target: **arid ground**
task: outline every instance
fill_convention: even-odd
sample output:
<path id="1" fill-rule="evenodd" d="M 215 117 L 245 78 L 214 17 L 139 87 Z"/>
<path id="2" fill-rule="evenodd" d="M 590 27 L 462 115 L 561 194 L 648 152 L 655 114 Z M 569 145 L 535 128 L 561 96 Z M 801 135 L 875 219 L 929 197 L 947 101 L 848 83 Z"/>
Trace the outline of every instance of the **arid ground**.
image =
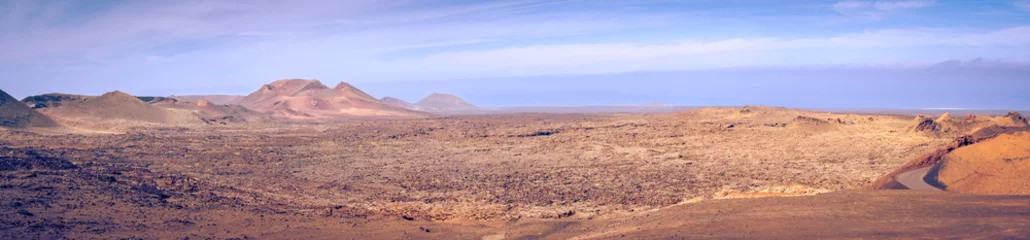
<path id="1" fill-rule="evenodd" d="M 301 234 L 328 239 L 340 237 L 510 239 L 524 238 L 697 237 L 800 236 L 854 237 L 981 236 L 1025 236 L 1029 233 L 1030 197 L 858 190 L 916 157 L 948 145 L 954 140 L 945 134 L 917 131 L 911 116 L 837 114 L 768 107 L 710 108 L 659 114 L 523 114 L 449 117 L 400 120 L 371 120 L 318 124 L 258 124 L 128 128 L 124 133 L 1 131 L 0 234 L 6 238 L 117 238 L 130 237 L 153 238 L 300 238 Z M 993 213 L 976 221 L 977 226 L 965 226 L 970 217 Z M 822 229 L 848 223 L 850 231 Z M 783 228 L 785 219 L 807 224 Z M 811 197 L 765 198 L 761 197 L 816 195 Z"/>
<path id="2" fill-rule="evenodd" d="M 117 91 L 98 96 L 45 94 L 18 101 L 0 91 L 0 106 L 0 238 L 275 238 L 402 238 L 535 239 L 750 237 L 798 238 L 823 237 L 883 238 L 887 237 L 1026 236 L 1030 209 L 1027 196 L 1025 158 L 1030 155 L 1027 120 L 1015 112 L 1002 116 L 919 116 L 900 114 L 852 114 L 808 111 L 778 107 L 714 107 L 675 111 L 665 106 L 641 106 L 641 111 L 667 109 L 661 113 L 606 113 L 570 114 L 518 113 L 481 109 L 451 94 L 433 94 L 413 104 L 396 99 L 379 100 L 344 82 L 331 89 L 317 80 L 288 79 L 266 84 L 248 96 L 192 96 L 193 102 L 166 97 L 139 97 Z M 874 190 L 903 188 L 914 183 L 928 189 L 1003 195 L 965 195 L 953 193 Z M 1006 150 L 995 157 L 993 149 Z"/>

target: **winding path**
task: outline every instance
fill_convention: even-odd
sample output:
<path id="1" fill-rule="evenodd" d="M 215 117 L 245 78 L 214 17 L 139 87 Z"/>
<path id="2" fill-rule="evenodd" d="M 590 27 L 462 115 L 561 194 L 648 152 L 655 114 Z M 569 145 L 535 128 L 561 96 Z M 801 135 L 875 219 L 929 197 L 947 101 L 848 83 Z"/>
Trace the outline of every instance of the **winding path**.
<path id="1" fill-rule="evenodd" d="M 924 178 L 927 173 L 932 167 L 925 167 L 905 172 L 904 172 L 896 176 L 895 180 L 909 189 L 914 190 L 941 191 L 942 190 L 931 185 L 925 182 Z"/>

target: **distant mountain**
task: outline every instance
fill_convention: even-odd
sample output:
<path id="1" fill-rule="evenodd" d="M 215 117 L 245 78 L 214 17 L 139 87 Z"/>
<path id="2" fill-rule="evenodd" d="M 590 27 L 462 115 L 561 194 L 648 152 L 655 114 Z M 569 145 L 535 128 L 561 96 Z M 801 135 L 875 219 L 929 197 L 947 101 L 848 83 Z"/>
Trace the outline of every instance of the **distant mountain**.
<path id="1" fill-rule="evenodd" d="M 428 96 L 415 103 L 414 105 L 423 108 L 427 111 L 434 112 L 463 112 L 478 111 L 479 108 L 454 95 L 439 93 L 433 93 Z"/>
<path id="2" fill-rule="evenodd" d="M 40 113 L 14 98 L 0 89 L 0 127 L 13 128 L 46 127 L 56 127 L 60 125 L 51 118 Z"/>
<path id="3" fill-rule="evenodd" d="M 214 104 L 224 105 L 227 104 L 239 104 L 240 102 L 245 96 L 231 95 L 186 95 L 178 96 L 174 95 L 167 98 L 174 98 L 183 101 L 189 102 L 201 100 L 207 101 Z"/>
<path id="4" fill-rule="evenodd" d="M 427 116 L 427 114 L 389 105 L 381 102 L 368 94 L 347 83 L 342 82 L 333 88 L 329 88 L 317 80 L 287 79 L 273 82 L 265 85 L 241 100 L 240 104 L 252 110 L 271 113 L 275 116 L 296 119 L 330 119 L 338 117 L 412 117 Z"/>
<path id="5" fill-rule="evenodd" d="M 384 97 L 379 100 L 379 101 L 384 103 L 390 105 L 407 109 L 416 110 L 417 110 L 418 107 L 406 101 L 399 99 L 391 97 Z"/>
<path id="6" fill-rule="evenodd" d="M 675 107 L 673 106 L 675 105 L 662 102 L 648 102 L 640 105 L 640 106 L 647 107 Z"/>

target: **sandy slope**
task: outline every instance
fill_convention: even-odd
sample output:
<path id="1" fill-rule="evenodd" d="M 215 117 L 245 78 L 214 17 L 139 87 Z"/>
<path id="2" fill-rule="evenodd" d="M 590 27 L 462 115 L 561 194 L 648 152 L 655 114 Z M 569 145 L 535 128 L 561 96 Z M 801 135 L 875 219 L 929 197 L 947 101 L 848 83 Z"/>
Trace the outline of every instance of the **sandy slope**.
<path id="1" fill-rule="evenodd" d="M 1004 134 L 972 145 L 957 149 L 948 154 L 940 165 L 936 177 L 939 182 L 945 186 L 948 191 L 983 194 L 1030 194 L 1030 131 Z"/>
<path id="2" fill-rule="evenodd" d="M 124 92 L 114 91 L 95 97 L 91 97 L 84 100 L 67 103 L 63 103 L 58 107 L 38 109 L 44 114 L 56 118 L 69 125 L 92 129 L 122 129 L 141 124 L 183 125 L 194 124 L 204 124 L 200 118 L 188 111 L 173 109 L 168 109 L 152 105 Z"/>

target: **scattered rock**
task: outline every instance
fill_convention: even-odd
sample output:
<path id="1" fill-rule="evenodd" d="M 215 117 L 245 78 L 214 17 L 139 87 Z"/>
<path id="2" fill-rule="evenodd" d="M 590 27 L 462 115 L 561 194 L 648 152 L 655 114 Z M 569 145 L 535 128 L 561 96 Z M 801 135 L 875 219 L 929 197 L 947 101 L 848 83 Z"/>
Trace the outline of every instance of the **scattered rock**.
<path id="1" fill-rule="evenodd" d="M 19 209 L 21 210 L 16 211 L 16 213 L 25 216 L 30 217 L 34 216 L 34 214 L 24 209 Z"/>
<path id="2" fill-rule="evenodd" d="M 934 119 L 920 115 L 914 120 L 915 124 L 911 131 L 918 132 L 936 132 L 940 126 Z"/>

